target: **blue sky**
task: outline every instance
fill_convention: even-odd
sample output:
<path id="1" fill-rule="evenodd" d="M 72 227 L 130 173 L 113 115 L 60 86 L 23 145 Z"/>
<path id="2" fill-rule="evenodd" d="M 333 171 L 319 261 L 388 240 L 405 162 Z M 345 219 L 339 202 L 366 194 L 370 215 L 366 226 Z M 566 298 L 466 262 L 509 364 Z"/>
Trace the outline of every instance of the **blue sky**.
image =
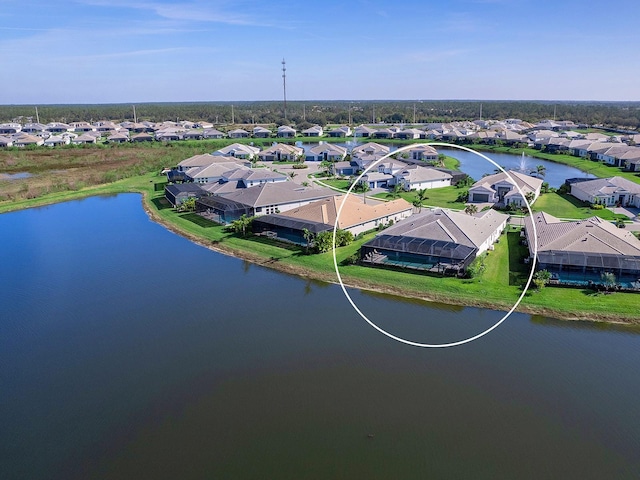
<path id="1" fill-rule="evenodd" d="M 278 100 L 282 98 L 281 59 L 286 58 L 288 100 L 389 99 L 640 100 L 640 30 L 637 26 L 640 4 L 635 0 L 437 0 L 328 0 L 313 2 L 236 0 L 232 1 L 100 0 L 42 1 L 0 0 L 0 104 L 93 103 L 176 101 L 225 101 Z"/>

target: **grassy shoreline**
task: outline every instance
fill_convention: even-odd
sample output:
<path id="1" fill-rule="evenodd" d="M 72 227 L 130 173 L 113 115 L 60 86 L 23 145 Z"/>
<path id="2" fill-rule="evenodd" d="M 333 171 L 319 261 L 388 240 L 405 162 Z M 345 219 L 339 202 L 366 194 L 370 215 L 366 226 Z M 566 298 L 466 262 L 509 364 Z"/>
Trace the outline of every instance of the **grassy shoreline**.
<path id="1" fill-rule="evenodd" d="M 224 231 L 223 227 L 203 221 L 194 214 L 180 214 L 162 204 L 163 191 L 156 191 L 155 184 L 165 180 L 156 174 L 149 173 L 107 184 L 83 188 L 76 191 L 55 192 L 35 199 L 0 203 L 0 213 L 52 204 L 92 196 L 134 192 L 142 194 L 142 205 L 151 219 L 173 232 L 209 249 L 283 272 L 337 284 L 331 253 L 316 255 L 302 255 L 299 249 L 294 249 L 263 239 L 244 239 Z M 340 271 L 346 286 L 428 301 L 508 311 L 521 293 L 522 275 L 517 266 L 505 264 L 494 266 L 489 260 L 487 271 L 480 280 L 463 280 L 448 278 L 436 278 L 419 274 L 359 266 L 341 266 Z M 528 292 L 516 311 L 536 315 L 542 315 L 569 320 L 585 320 L 632 325 L 640 325 L 639 295 L 619 292 L 612 295 L 598 295 L 586 290 L 549 287 L 540 292 Z M 337 250 L 338 264 L 357 250 L 367 238 Z M 494 258 L 501 249 L 510 248 L 508 241 L 498 244 Z"/>

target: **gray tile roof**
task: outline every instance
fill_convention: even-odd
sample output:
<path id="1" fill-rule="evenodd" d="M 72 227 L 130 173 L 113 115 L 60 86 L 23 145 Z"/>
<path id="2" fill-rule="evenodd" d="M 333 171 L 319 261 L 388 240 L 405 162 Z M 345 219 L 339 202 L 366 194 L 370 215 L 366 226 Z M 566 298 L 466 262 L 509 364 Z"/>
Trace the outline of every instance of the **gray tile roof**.
<path id="1" fill-rule="evenodd" d="M 525 230 L 531 251 L 534 244 L 532 223 L 535 222 L 537 236 L 538 252 L 552 251 L 609 254 L 640 256 L 640 241 L 630 232 L 624 229 L 619 229 L 612 224 L 597 217 L 576 221 L 564 222 L 544 212 L 534 213 L 533 219 L 529 216 L 525 218 Z"/>

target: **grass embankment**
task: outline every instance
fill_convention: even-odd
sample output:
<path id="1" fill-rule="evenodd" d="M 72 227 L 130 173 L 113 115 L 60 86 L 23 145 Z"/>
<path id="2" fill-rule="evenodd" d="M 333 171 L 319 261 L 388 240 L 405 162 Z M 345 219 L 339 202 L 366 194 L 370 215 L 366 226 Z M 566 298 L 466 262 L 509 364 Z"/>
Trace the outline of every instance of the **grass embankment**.
<path id="1" fill-rule="evenodd" d="M 520 244 L 519 231 L 511 230 L 504 234 L 486 258 L 484 271 L 479 278 L 466 280 L 389 269 L 347 265 L 340 266 L 341 277 L 349 285 L 410 297 L 421 298 L 455 304 L 495 308 L 509 310 L 522 292 L 522 286 L 529 274 L 529 266 L 521 263 L 527 249 Z M 177 213 L 169 207 L 157 191 L 148 196 L 149 206 L 160 221 L 186 236 L 206 246 L 283 271 L 331 282 L 337 281 L 331 253 L 306 255 L 302 248 L 284 245 L 262 237 L 243 238 L 228 232 L 221 226 L 208 221 L 192 213 Z M 614 321 L 640 323 L 640 314 L 637 307 L 640 298 L 637 294 L 617 293 L 610 295 L 595 294 L 588 290 L 548 287 L 539 292 L 529 291 L 525 296 L 519 310 L 564 318 Z M 336 254 L 339 265 L 356 252 L 362 244 L 375 235 L 371 233 L 348 246 L 337 249 Z"/>
<path id="2" fill-rule="evenodd" d="M 636 172 L 629 172 L 619 167 L 611 166 L 599 161 L 594 161 L 571 155 L 558 153 L 547 153 L 531 148 L 519 148 L 500 146 L 479 145 L 472 145 L 473 149 L 481 151 L 490 151 L 520 155 L 524 152 L 526 155 L 573 167 L 600 178 L 605 178 L 615 176 L 619 176 L 640 184 L 640 173 Z"/>
<path id="3" fill-rule="evenodd" d="M 71 200 L 93 195 L 139 192 L 144 194 L 144 205 L 151 217 L 171 229 L 207 247 L 283 271 L 331 282 L 336 282 L 331 253 L 316 255 L 305 255 L 302 249 L 283 245 L 264 238 L 242 238 L 225 231 L 222 227 L 191 213 L 177 213 L 167 205 L 161 188 L 165 178 L 157 175 L 157 166 L 169 165 L 174 151 L 180 160 L 197 153 L 202 153 L 202 146 L 198 143 L 197 148 L 193 146 L 175 149 L 171 147 L 140 147 L 122 150 L 132 152 L 132 157 L 122 162 L 135 162 L 137 151 L 161 154 L 159 158 L 137 168 L 151 169 L 155 172 L 132 176 L 130 170 L 125 171 L 129 177 L 106 184 L 78 187 L 74 190 L 55 191 L 33 198 L 22 198 L 0 201 L 0 213 L 15 210 Z M 480 278 L 471 280 L 436 277 L 418 273 L 408 273 L 395 270 L 348 265 L 339 267 L 346 284 L 409 297 L 423 298 L 449 303 L 509 309 L 520 295 L 523 283 L 528 274 L 527 267 L 521 263 L 523 247 L 519 245 L 518 234 L 506 234 L 486 260 L 486 269 Z M 518 310 L 564 318 L 575 318 L 640 323 L 640 313 L 637 308 L 640 298 L 637 294 L 617 293 L 610 295 L 598 295 L 589 290 L 554 288 L 547 287 L 540 292 L 528 292 Z M 451 208 L 450 198 L 459 189 L 451 188 L 429 191 L 429 199 L 425 202 Z M 338 249 L 337 258 L 341 262 L 356 252 L 362 243 L 371 238 L 371 234 L 349 246 Z M 91 170 L 91 162 L 86 161 L 79 169 Z M 25 171 L 21 164 L 15 171 Z M 444 195 L 437 202 L 436 195 Z"/>

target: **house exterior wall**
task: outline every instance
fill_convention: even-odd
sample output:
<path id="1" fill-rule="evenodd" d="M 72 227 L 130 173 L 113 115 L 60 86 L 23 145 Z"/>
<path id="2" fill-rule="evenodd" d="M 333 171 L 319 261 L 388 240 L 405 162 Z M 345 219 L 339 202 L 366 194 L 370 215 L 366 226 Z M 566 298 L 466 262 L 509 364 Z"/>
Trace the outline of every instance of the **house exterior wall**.
<path id="1" fill-rule="evenodd" d="M 400 183 L 404 186 L 402 187 L 407 191 L 412 190 L 416 190 L 440 188 L 452 185 L 450 179 L 437 180 L 409 183 L 405 179 L 400 179 Z"/>

